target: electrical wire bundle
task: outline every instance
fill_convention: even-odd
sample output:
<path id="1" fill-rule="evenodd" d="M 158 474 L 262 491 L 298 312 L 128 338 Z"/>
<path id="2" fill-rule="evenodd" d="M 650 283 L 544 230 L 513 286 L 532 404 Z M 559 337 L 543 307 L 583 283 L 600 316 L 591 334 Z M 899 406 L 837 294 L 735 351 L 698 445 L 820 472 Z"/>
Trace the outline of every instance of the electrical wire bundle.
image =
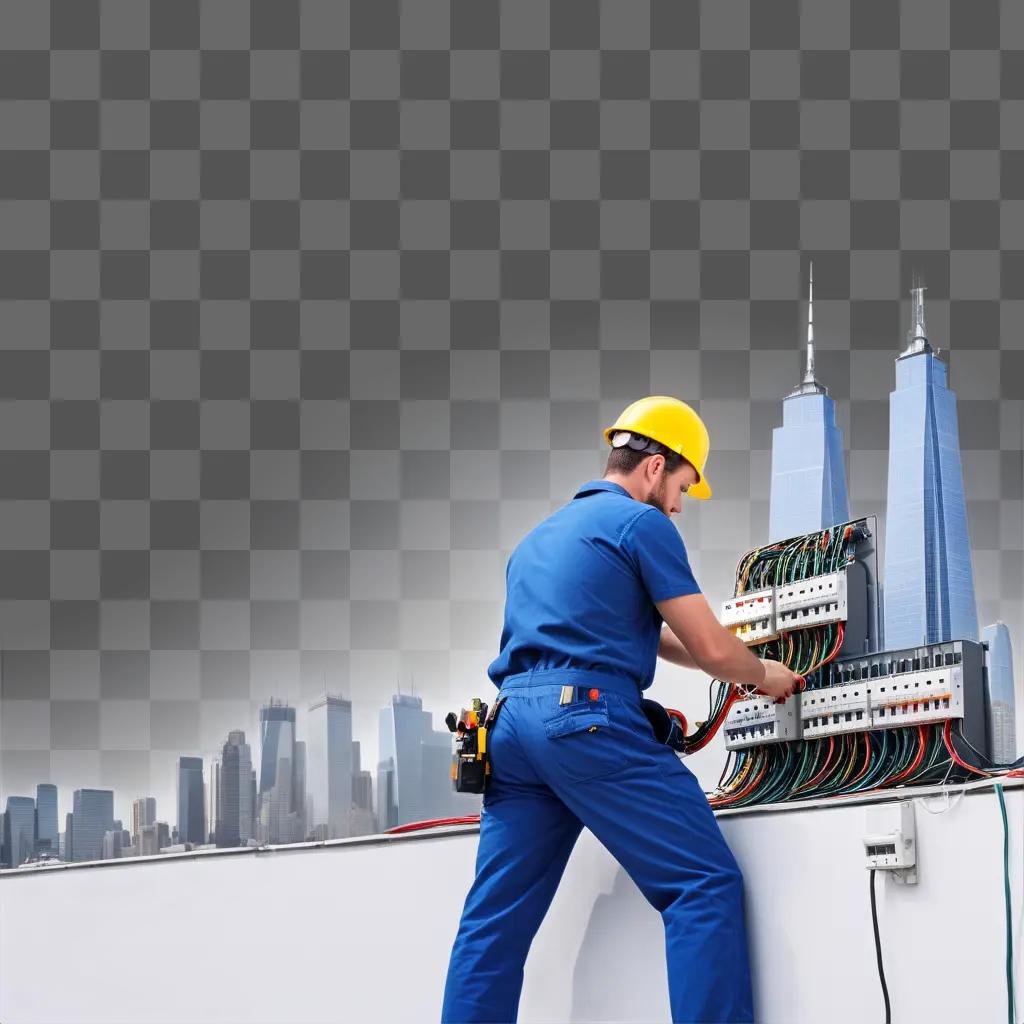
<path id="1" fill-rule="evenodd" d="M 840 530 L 825 529 L 790 541 L 754 549 L 742 556 L 737 566 L 734 596 L 837 571 L 856 559 L 854 553 L 862 534 L 851 523 Z M 764 643 L 750 645 L 756 656 L 779 661 L 806 679 L 806 689 L 816 685 L 814 673 L 837 656 L 843 645 L 844 630 L 842 622 L 784 632 Z M 754 694 L 754 687 L 740 686 L 714 678 L 709 694 L 709 711 L 707 719 L 698 723 L 695 732 L 686 736 L 685 754 L 692 754 L 706 745 L 723 725 L 733 704 L 738 700 Z M 665 709 L 681 720 L 685 729 L 686 719 L 676 709 Z"/>
<path id="2" fill-rule="evenodd" d="M 810 577 L 837 572 L 855 561 L 856 545 L 862 537 L 861 529 L 847 523 L 840 531 L 830 528 L 782 543 L 754 549 L 743 556 L 737 565 L 735 597 L 748 592 L 802 581 Z M 781 662 L 808 681 L 808 688 L 814 688 L 819 682 L 814 676 L 821 667 L 834 659 L 843 646 L 844 628 L 842 622 L 783 632 L 775 638 L 750 647 L 759 658 L 770 658 Z"/>
<path id="3" fill-rule="evenodd" d="M 760 803 L 792 801 L 875 791 L 902 785 L 929 785 L 961 782 L 974 777 L 1024 777 L 1024 757 L 1010 764 L 996 764 L 979 752 L 962 736 L 959 720 L 823 737 L 732 751 L 715 792 L 708 797 L 714 807 L 737 807 Z"/>

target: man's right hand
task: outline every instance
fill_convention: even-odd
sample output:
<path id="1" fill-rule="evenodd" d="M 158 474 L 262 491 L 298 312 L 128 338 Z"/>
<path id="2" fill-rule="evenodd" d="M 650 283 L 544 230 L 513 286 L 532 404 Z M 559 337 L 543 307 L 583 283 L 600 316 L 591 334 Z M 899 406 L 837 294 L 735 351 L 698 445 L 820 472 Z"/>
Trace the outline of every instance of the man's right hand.
<path id="1" fill-rule="evenodd" d="M 783 700 L 805 687 L 803 677 L 793 672 L 781 662 L 771 659 L 761 659 L 766 669 L 765 680 L 755 689 L 760 693 L 770 696 L 779 700 Z"/>

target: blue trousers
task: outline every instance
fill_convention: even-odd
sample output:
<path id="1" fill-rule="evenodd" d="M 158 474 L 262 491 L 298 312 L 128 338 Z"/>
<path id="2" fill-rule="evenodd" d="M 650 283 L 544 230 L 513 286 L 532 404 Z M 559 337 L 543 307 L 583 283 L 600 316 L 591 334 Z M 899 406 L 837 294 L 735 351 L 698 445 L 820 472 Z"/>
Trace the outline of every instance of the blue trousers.
<path id="1" fill-rule="evenodd" d="M 619 862 L 664 921 L 670 1003 L 673 1022 L 751 1022 L 753 1011 L 743 900 L 742 875 L 694 775 L 671 749 L 658 742 L 640 706 L 640 692 L 631 681 L 583 670 L 536 670 L 504 680 L 499 693 L 508 697 L 488 738 L 493 773 L 483 800 L 475 879 L 467 895 L 450 959 L 441 1014 L 442 1024 L 508 1024 L 517 1018 L 525 961 L 532 941 L 546 913 L 580 831 L 585 825 Z M 558 704 L 563 684 L 598 688 L 597 700 L 590 700 L 586 688 L 572 704 Z"/>

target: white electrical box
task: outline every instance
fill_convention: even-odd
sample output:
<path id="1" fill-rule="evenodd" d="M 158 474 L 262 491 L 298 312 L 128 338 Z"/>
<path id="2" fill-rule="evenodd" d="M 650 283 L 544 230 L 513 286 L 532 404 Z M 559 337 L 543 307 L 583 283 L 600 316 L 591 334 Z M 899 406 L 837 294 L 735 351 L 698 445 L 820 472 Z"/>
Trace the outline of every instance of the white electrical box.
<path id="1" fill-rule="evenodd" d="M 760 643 L 776 637 L 773 587 L 738 595 L 723 602 L 720 622 L 746 644 Z"/>
<path id="2" fill-rule="evenodd" d="M 802 733 L 805 739 L 851 732 L 865 731 L 872 728 L 870 686 L 865 681 L 844 686 L 823 688 L 800 693 L 801 705 Z"/>
<path id="3" fill-rule="evenodd" d="M 847 598 L 847 573 L 846 569 L 804 580 L 737 595 L 723 602 L 720 620 L 722 624 L 747 645 L 759 644 L 775 638 L 779 633 L 847 621 L 849 612 Z"/>
<path id="4" fill-rule="evenodd" d="M 846 621 L 847 616 L 846 570 L 840 572 L 817 577 L 776 588 L 776 627 L 781 632 Z"/>
<path id="5" fill-rule="evenodd" d="M 959 665 L 910 672 L 871 681 L 872 728 L 887 728 L 913 725 L 963 717 L 963 668 Z"/>
<path id="6" fill-rule="evenodd" d="M 912 884 L 917 882 L 917 861 L 916 828 L 913 801 L 903 801 L 898 803 L 884 804 L 869 807 L 866 812 L 866 831 L 863 837 L 866 860 L 865 868 L 890 871 L 902 882 Z"/>
<path id="7" fill-rule="evenodd" d="M 776 704 L 772 698 L 759 696 L 749 699 L 739 700 L 731 707 L 723 727 L 726 748 L 730 750 L 800 739 L 800 725 L 798 695 L 789 698 L 782 704 Z"/>

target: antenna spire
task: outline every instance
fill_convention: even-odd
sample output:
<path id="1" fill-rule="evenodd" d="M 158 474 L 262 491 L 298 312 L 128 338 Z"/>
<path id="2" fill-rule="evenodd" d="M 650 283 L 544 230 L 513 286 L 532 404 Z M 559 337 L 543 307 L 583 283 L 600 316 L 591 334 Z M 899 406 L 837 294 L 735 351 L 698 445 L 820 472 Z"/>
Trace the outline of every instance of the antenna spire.
<path id="1" fill-rule="evenodd" d="M 827 389 L 816 380 L 815 373 L 814 349 L 813 314 L 813 261 L 809 266 L 809 282 L 808 315 L 806 350 L 806 368 L 802 382 L 787 397 L 806 394 L 827 394 Z"/>
<path id="2" fill-rule="evenodd" d="M 922 277 L 915 272 L 912 276 L 912 286 L 910 290 L 912 298 L 911 311 L 911 326 L 907 333 L 907 346 L 901 354 L 901 357 L 924 352 L 931 352 L 932 348 L 927 338 L 924 314 L 924 293 L 926 289 L 922 282 Z"/>

